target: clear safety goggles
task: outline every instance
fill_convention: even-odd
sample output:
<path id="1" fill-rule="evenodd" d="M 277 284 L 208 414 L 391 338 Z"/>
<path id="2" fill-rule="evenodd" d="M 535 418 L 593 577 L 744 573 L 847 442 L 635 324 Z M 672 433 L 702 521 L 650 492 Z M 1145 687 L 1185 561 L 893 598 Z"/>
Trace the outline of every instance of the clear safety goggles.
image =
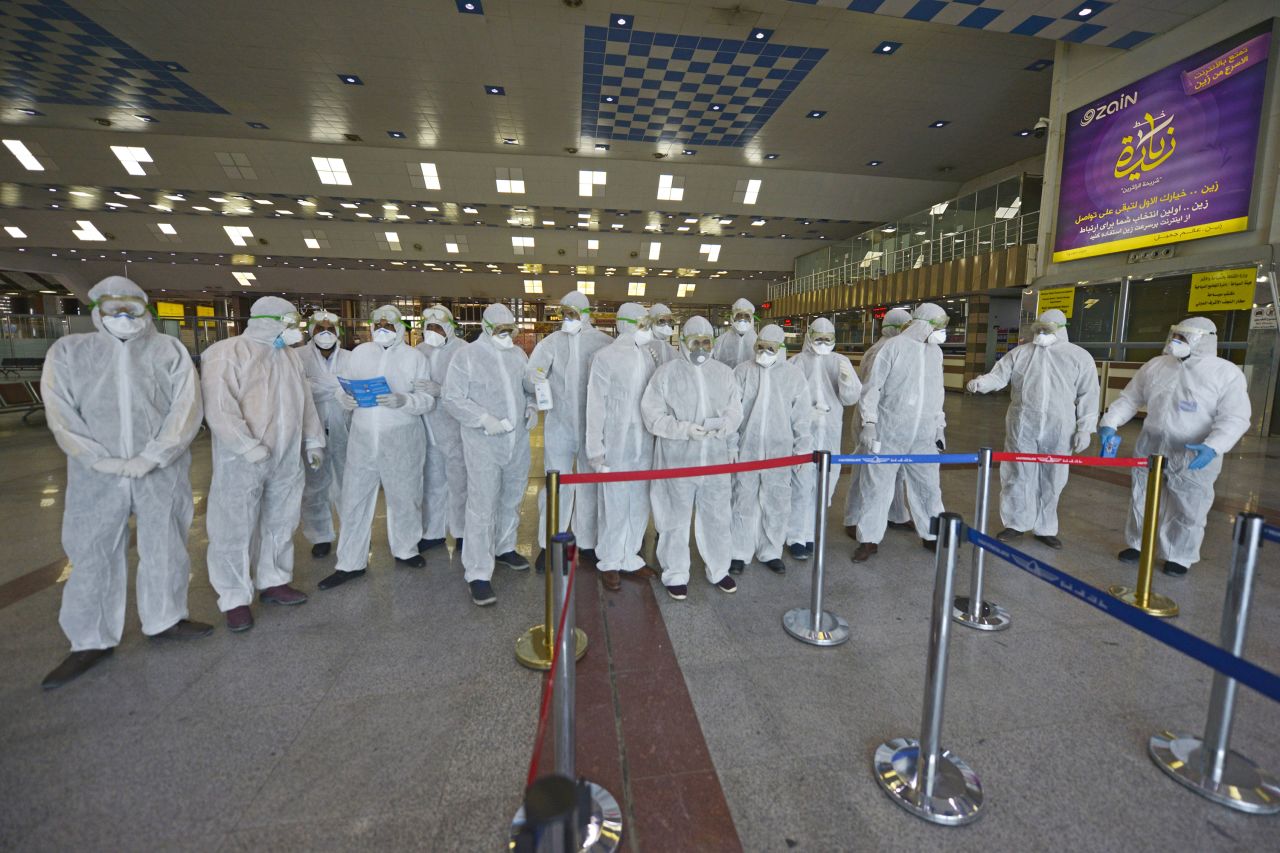
<path id="1" fill-rule="evenodd" d="M 1060 328 L 1059 324 L 1043 321 L 1038 321 L 1032 325 L 1031 330 L 1033 335 L 1055 335 Z"/>
<path id="2" fill-rule="evenodd" d="M 785 348 L 784 344 L 780 342 L 776 342 L 757 339 L 753 348 L 757 354 L 764 352 L 771 353 L 777 353 Z"/>
<path id="3" fill-rule="evenodd" d="M 945 329 L 949 326 L 950 319 L 947 315 L 939 318 L 935 318 L 928 321 L 934 330 L 940 330 Z"/>
<path id="4" fill-rule="evenodd" d="M 448 316 L 443 311 L 428 309 L 422 315 L 424 326 L 436 325 L 441 327 L 453 325 Z"/>
<path id="5" fill-rule="evenodd" d="M 281 323 L 285 329 L 297 328 L 301 328 L 302 324 L 302 317 L 296 312 L 290 312 L 280 315 L 251 315 L 249 319 L 254 320 L 266 319 L 267 320 L 273 320 Z"/>
<path id="6" fill-rule="evenodd" d="M 124 315 L 136 318 L 142 318 L 147 312 L 147 301 L 141 297 L 129 295 L 125 296 L 105 296 L 99 299 L 95 304 L 101 316 L 119 316 Z"/>
<path id="7" fill-rule="evenodd" d="M 1170 328 L 1170 339 L 1184 342 L 1193 347 L 1203 338 L 1205 334 L 1204 330 L 1193 328 L 1188 328 L 1175 325 Z"/>
<path id="8" fill-rule="evenodd" d="M 755 319 L 752 313 L 744 311 L 737 311 L 732 316 L 732 322 L 736 323 L 739 322 L 751 322 Z"/>
<path id="9" fill-rule="evenodd" d="M 394 320 L 386 318 L 382 318 L 372 321 L 372 326 L 373 330 L 386 329 L 394 331 L 398 328 L 399 324 Z"/>
<path id="10" fill-rule="evenodd" d="M 514 336 L 516 332 L 516 324 L 505 324 L 490 325 L 489 330 L 490 334 L 495 337 L 505 335 L 510 336 Z"/>
<path id="11" fill-rule="evenodd" d="M 330 332 L 336 334 L 340 332 L 340 327 L 332 321 L 328 320 L 322 320 L 315 323 L 310 331 L 313 336 L 324 332 Z"/>
<path id="12" fill-rule="evenodd" d="M 683 345 L 691 352 L 697 352 L 704 351 L 710 353 L 713 347 L 713 338 L 709 335 L 691 335 L 683 337 Z"/>
<path id="13" fill-rule="evenodd" d="M 642 316 L 638 318 L 630 318 L 616 317 L 618 323 L 629 323 L 634 325 L 637 330 L 649 330 L 653 324 L 653 320 L 647 316 Z"/>
<path id="14" fill-rule="evenodd" d="M 583 315 L 588 314 L 588 311 L 579 311 L 578 309 L 568 306 L 561 306 L 561 316 L 562 320 L 579 320 L 583 319 Z"/>
<path id="15" fill-rule="evenodd" d="M 824 344 L 834 346 L 835 341 L 834 334 L 830 333 L 809 333 L 807 336 L 809 341 L 814 344 L 820 345 Z"/>
<path id="16" fill-rule="evenodd" d="M 657 326 L 661 325 L 672 326 L 674 325 L 674 317 L 670 314 L 667 314 L 654 317 L 651 317 L 651 322 L 653 326 Z"/>

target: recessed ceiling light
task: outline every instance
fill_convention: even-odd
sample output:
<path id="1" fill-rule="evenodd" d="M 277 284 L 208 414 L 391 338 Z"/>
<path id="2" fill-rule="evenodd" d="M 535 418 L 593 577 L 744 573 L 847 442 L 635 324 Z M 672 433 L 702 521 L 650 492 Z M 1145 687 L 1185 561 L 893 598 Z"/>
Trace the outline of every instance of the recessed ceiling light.
<path id="1" fill-rule="evenodd" d="M 338 74 L 339 79 L 345 84 L 350 85 L 363 85 L 363 81 L 358 76 L 350 74 Z"/>
<path id="2" fill-rule="evenodd" d="M 762 219 L 752 220 L 751 225 L 754 226 L 762 226 L 766 224 L 766 220 Z"/>
<path id="3" fill-rule="evenodd" d="M 1019 137 L 1027 137 L 1032 135 L 1032 131 L 1024 128 L 1015 132 L 1015 135 Z"/>
<path id="4" fill-rule="evenodd" d="M 709 107 L 713 111 L 721 111 L 723 108 L 723 106 L 719 104 L 714 104 Z"/>
<path id="5" fill-rule="evenodd" d="M 86 220 L 78 220 L 76 223 L 80 228 L 72 231 L 74 237 L 84 241 L 104 241 L 108 238 L 90 221 Z"/>
<path id="6" fill-rule="evenodd" d="M 253 121 L 247 122 L 246 123 L 250 128 L 262 130 L 269 129 L 265 123 Z"/>
<path id="7" fill-rule="evenodd" d="M 509 137 L 504 137 L 502 140 L 503 144 L 508 145 L 517 145 L 519 141 L 515 138 Z"/>
<path id="8" fill-rule="evenodd" d="M 630 28 L 632 24 L 632 18 L 627 15 L 612 14 L 611 19 L 611 26 L 619 28 Z"/>
<path id="9" fill-rule="evenodd" d="M 27 237 L 26 233 L 22 231 L 22 229 L 16 226 L 5 226 L 6 233 L 11 237 L 15 239 L 26 239 Z"/>
<path id="10" fill-rule="evenodd" d="M 602 98 L 603 102 L 608 103 L 613 103 L 617 102 L 617 97 L 612 95 L 607 95 Z"/>
<path id="11" fill-rule="evenodd" d="M 480 0 L 456 0 L 456 5 L 459 12 L 466 14 L 479 14 L 483 15 L 483 8 Z"/>
<path id="12" fill-rule="evenodd" d="M 696 150 L 686 148 L 682 150 L 682 155 L 687 156 L 696 156 Z"/>
<path id="13" fill-rule="evenodd" d="M 17 111 L 25 115 L 32 116 L 43 116 L 44 114 L 37 110 L 29 108 L 22 108 Z"/>
<path id="14" fill-rule="evenodd" d="M 760 43 L 767 42 L 773 33 L 772 30 L 757 28 L 752 30 L 749 36 L 749 41 Z"/>
<path id="15" fill-rule="evenodd" d="M 478 213 L 478 209 L 470 206 L 463 207 L 463 212 L 469 214 L 474 214 Z"/>
<path id="16" fill-rule="evenodd" d="M 810 110 L 806 115 L 807 118 L 814 119 L 820 119 L 824 117 L 828 112 L 824 110 Z"/>
<path id="17" fill-rule="evenodd" d="M 111 146 L 111 150 L 122 164 L 128 174 L 140 176 L 147 174 L 143 164 L 153 163 L 153 159 L 146 149 L 141 147 Z"/>
<path id="18" fill-rule="evenodd" d="M 168 235 L 176 235 L 176 229 L 171 223 L 157 223 L 157 229 L 162 233 Z"/>
<path id="19" fill-rule="evenodd" d="M 605 151 L 610 150 L 610 145 L 606 143 L 595 143 L 595 150 L 603 150 Z"/>
<path id="20" fill-rule="evenodd" d="M 1065 15 L 1064 18 L 1068 19 L 1084 21 L 1090 19 L 1107 8 L 1113 3 L 1100 0 L 1087 0 Z"/>
<path id="21" fill-rule="evenodd" d="M 950 120 L 937 120 L 929 124 L 929 127 L 935 129 L 944 127 L 950 124 Z"/>
<path id="22" fill-rule="evenodd" d="M 491 85 L 485 85 L 484 87 L 486 94 L 497 96 L 505 96 L 505 89 L 503 86 Z"/>
<path id="23" fill-rule="evenodd" d="M 407 135 L 402 131 L 390 130 L 386 132 L 388 136 L 395 139 L 404 139 Z"/>
<path id="24" fill-rule="evenodd" d="M 872 160 L 867 162 L 866 166 L 877 167 L 881 165 L 883 161 L 877 160 Z"/>
<path id="25" fill-rule="evenodd" d="M 875 53 L 884 55 L 893 54 L 902 46 L 902 42 L 891 41 L 887 40 L 881 42 L 875 49 Z"/>
<path id="26" fill-rule="evenodd" d="M 1053 65 L 1053 61 L 1048 59 L 1038 59 L 1033 62 L 1024 68 L 1023 70 L 1039 72 Z"/>
<path id="27" fill-rule="evenodd" d="M 764 159 L 769 160 L 774 160 L 778 159 L 780 155 L 776 153 L 769 153 L 764 155 Z"/>
<path id="28" fill-rule="evenodd" d="M 140 120 L 146 123 L 153 123 L 158 120 L 149 115 L 141 114 L 136 114 L 135 117 Z"/>

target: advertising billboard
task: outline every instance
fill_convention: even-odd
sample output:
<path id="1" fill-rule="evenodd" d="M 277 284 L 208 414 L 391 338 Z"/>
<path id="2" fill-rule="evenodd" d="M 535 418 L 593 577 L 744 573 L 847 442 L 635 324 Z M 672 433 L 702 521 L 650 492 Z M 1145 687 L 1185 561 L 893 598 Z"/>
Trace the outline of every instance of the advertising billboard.
<path id="1" fill-rule="evenodd" d="M 1067 116 L 1053 262 L 1061 262 L 1247 230 L 1272 30 L 1268 22 L 1199 52 L 1075 110 Z"/>

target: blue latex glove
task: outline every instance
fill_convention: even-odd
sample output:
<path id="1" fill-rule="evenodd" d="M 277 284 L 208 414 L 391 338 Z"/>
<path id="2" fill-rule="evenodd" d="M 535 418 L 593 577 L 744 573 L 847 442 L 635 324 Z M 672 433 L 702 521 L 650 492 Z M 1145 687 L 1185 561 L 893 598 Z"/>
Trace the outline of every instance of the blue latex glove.
<path id="1" fill-rule="evenodd" d="M 1212 448 L 1204 444 L 1192 444 L 1186 446 L 1186 449 L 1195 453 L 1195 457 L 1188 465 L 1188 470 L 1199 470 L 1208 466 L 1213 460 L 1217 456 L 1217 452 Z"/>
<path id="2" fill-rule="evenodd" d="M 1117 455 L 1121 440 L 1115 428 L 1104 426 L 1099 428 L 1100 450 L 1101 457 L 1113 458 Z"/>

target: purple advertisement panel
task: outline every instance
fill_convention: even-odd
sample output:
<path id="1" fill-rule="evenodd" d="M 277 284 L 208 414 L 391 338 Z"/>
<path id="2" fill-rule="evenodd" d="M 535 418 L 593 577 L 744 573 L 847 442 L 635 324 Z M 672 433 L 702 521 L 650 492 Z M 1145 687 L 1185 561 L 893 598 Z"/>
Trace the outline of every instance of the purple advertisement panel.
<path id="1" fill-rule="evenodd" d="M 1195 54 L 1068 114 L 1053 259 L 1054 263 L 1247 230 L 1272 28 L 1269 22 Z"/>

